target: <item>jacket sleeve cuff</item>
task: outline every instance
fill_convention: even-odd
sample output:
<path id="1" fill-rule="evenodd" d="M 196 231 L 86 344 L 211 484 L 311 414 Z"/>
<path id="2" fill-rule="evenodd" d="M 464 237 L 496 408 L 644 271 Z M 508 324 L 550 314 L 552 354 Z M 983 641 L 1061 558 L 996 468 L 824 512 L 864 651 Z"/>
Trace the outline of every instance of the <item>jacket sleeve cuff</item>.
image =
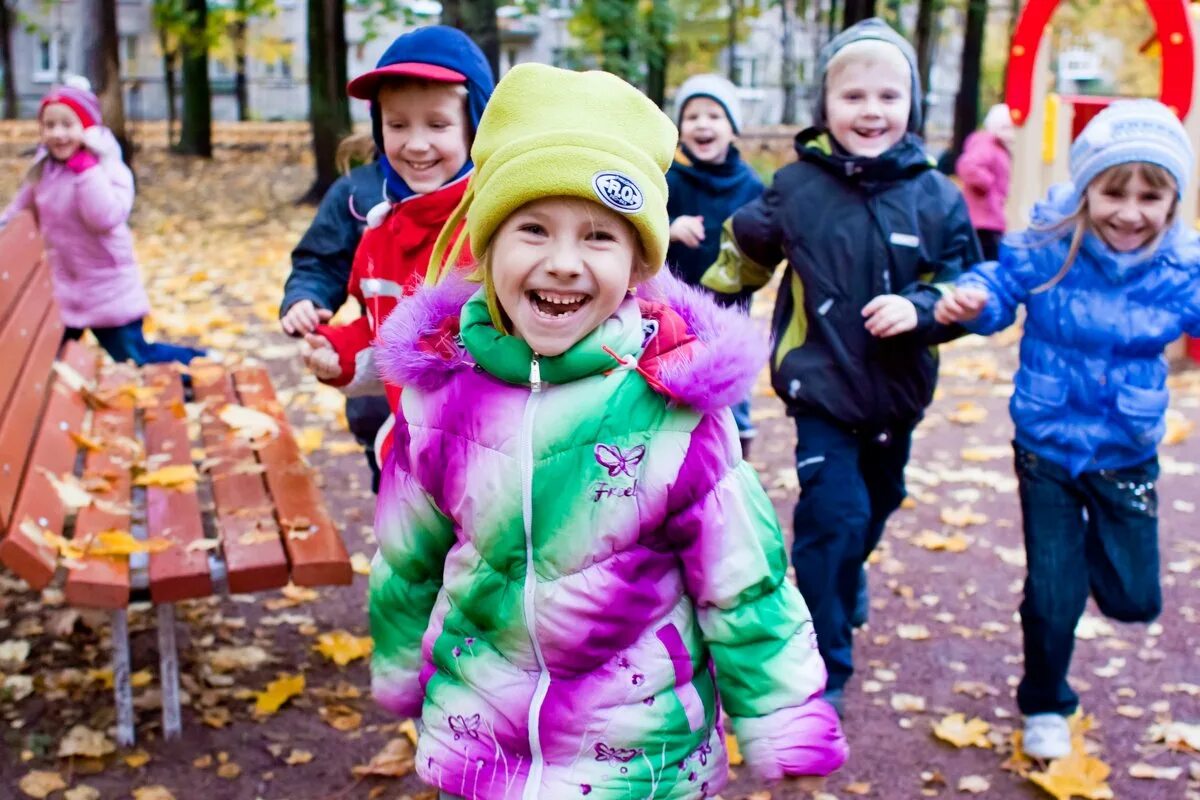
<path id="1" fill-rule="evenodd" d="M 849 749 L 836 713 L 825 700 L 815 697 L 799 706 L 790 707 L 756 718 L 733 718 L 732 723 L 739 746 L 746 763 L 760 779 L 770 782 L 791 776 L 828 775 L 842 766 L 848 758 Z"/>
<path id="2" fill-rule="evenodd" d="M 319 325 L 314 329 L 314 333 L 327 339 L 337 354 L 341 373 L 339 377 L 321 381 L 329 385 L 341 388 L 353 382 L 356 376 L 357 353 L 361 350 L 354 329 L 350 326 L 339 326 Z"/>

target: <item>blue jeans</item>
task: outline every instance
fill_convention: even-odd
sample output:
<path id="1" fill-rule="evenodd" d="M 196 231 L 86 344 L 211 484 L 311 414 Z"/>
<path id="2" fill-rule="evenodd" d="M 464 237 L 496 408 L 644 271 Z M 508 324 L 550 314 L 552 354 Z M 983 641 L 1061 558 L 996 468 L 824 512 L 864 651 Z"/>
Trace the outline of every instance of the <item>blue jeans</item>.
<path id="1" fill-rule="evenodd" d="M 117 362 L 133 361 L 139 367 L 146 364 L 176 362 L 187 365 L 194 358 L 206 355 L 204 350 L 190 347 L 156 342 L 152 343 L 146 341 L 143 331 L 143 319 L 138 319 L 121 326 L 106 328 L 91 328 L 93 333 L 104 350 Z M 75 328 L 65 328 L 64 340 L 77 340 L 83 335 L 83 329 Z"/>
<path id="2" fill-rule="evenodd" d="M 828 670 L 827 690 L 841 690 L 853 673 L 852 650 L 852 624 L 863 564 L 880 541 L 888 516 L 897 509 L 906 495 L 903 472 L 910 453 L 912 428 L 903 428 L 881 434 L 850 431 L 818 416 L 795 416 L 798 440 L 795 454 L 801 494 L 794 511 L 792 560 L 798 586 L 812 615 L 819 649 Z"/>
<path id="3" fill-rule="evenodd" d="M 732 411 L 739 434 L 740 438 L 745 439 L 751 439 L 755 437 L 757 432 L 751 420 L 751 398 L 746 399 L 730 407 Z"/>
<path id="4" fill-rule="evenodd" d="M 1074 632 L 1091 592 L 1104 615 L 1122 622 L 1149 622 L 1159 615 L 1162 607 L 1159 567 L 1156 481 L 1160 470 L 1156 457 L 1134 467 L 1083 473 L 1073 478 L 1068 470 L 1019 446 L 1014 446 L 1028 565 L 1024 599 L 1020 608 L 1024 638 L 1025 672 L 1016 697 L 1023 714 L 1047 713 L 1072 714 L 1078 706 L 1078 697 L 1066 682 L 1075 640 Z"/>

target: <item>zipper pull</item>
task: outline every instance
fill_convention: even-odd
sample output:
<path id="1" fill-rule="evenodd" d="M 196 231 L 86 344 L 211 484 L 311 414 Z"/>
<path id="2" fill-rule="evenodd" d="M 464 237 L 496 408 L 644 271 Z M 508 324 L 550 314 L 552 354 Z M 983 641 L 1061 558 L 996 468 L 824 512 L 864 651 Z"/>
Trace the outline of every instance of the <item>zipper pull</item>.
<path id="1" fill-rule="evenodd" d="M 531 359 L 530 370 L 530 384 L 532 392 L 540 392 L 542 388 L 542 383 L 540 371 L 540 365 L 536 352 Z"/>

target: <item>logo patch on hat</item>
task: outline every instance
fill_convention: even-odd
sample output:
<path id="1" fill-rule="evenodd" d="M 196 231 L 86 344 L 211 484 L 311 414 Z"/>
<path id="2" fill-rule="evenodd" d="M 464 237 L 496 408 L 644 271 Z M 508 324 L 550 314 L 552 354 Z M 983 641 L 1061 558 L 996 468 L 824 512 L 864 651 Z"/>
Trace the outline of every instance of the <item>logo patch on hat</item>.
<path id="1" fill-rule="evenodd" d="M 622 173 L 609 171 L 603 171 L 596 174 L 592 180 L 593 189 L 599 200 L 605 205 L 621 213 L 635 213 L 643 207 L 644 199 L 642 192 L 635 182 L 630 178 Z"/>

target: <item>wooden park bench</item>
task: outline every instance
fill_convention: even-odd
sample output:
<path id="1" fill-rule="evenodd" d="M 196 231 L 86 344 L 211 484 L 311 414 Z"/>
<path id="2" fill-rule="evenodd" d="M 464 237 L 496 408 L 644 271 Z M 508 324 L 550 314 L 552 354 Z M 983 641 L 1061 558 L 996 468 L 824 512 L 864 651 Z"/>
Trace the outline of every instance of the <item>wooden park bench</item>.
<path id="1" fill-rule="evenodd" d="M 134 737 L 127 613 L 129 603 L 147 600 L 156 605 L 164 737 L 180 734 L 178 665 L 175 642 L 175 602 L 222 593 L 248 593 L 281 588 L 290 582 L 303 586 L 346 585 L 353 579 L 349 556 L 329 516 L 264 369 L 202 363 L 187 371 L 174 365 L 114 364 L 95 348 L 74 341 L 62 346 L 63 331 L 34 219 L 26 213 L 0 231 L 0 397 L 0 562 L 38 591 L 61 575 L 64 594 L 70 605 L 111 611 L 114 682 L 119 742 L 130 746 Z M 195 404 L 185 405 L 184 372 L 190 372 Z"/>

